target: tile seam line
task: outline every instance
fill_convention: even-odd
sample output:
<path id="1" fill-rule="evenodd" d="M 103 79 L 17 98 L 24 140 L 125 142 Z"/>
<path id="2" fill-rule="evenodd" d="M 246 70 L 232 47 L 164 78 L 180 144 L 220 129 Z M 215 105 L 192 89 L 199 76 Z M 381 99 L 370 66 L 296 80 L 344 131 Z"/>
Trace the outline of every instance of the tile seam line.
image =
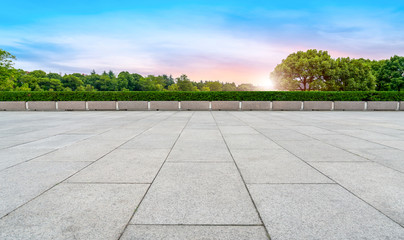
<path id="1" fill-rule="evenodd" d="M 203 226 L 212 227 L 262 227 L 265 225 L 261 224 L 129 224 L 129 226 L 186 226 L 198 226 L 205 227 Z"/>
<path id="2" fill-rule="evenodd" d="M 164 161 L 161 165 L 159 169 L 143 195 L 143 196 L 137 205 L 137 206 L 133 212 L 127 223 L 118 237 L 117 240 L 120 240 L 124 234 L 131 222 L 137 211 L 141 205 L 150 189 L 154 182 L 157 177 L 161 171 L 173 149 L 177 143 L 184 130 L 187 126 L 194 115 L 196 113 L 194 112 L 193 111 L 191 117 L 190 115 L 186 123 L 177 137 L 166 157 Z M 180 111 L 174 111 L 174 114 L 169 116 L 171 116 L 176 115 L 182 112 Z"/>
<path id="3" fill-rule="evenodd" d="M 28 201 L 9 212 L 0 218 L 0 220 L 1 220 L 9 215 L 19 209 L 38 198 L 49 191 L 55 187 L 59 185 L 78 173 L 90 166 L 115 150 L 127 142 L 131 140 L 130 138 L 129 140 L 118 146 L 112 150 L 105 154 L 101 156 L 101 157 L 82 168 L 78 171 L 70 175 L 59 182 L 53 185 L 44 191 Z M 149 128 L 148 128 L 142 132 L 132 138 L 132 139 L 145 132 L 153 127 L 165 119 L 162 119 L 162 120 L 158 122 Z M 167 117 L 168 119 L 171 115 Z"/>
<path id="4" fill-rule="evenodd" d="M 384 167 L 388 168 L 392 170 L 400 173 L 403 174 L 404 172 L 401 171 L 390 167 L 365 157 L 358 154 L 342 148 L 338 146 L 333 145 L 330 143 L 325 142 L 319 139 L 298 131 L 301 134 L 330 146 L 333 147 L 337 148 L 346 152 L 367 160 L 368 161 L 307 161 L 310 162 L 316 162 L 314 163 L 323 162 L 359 162 L 357 163 L 364 162 L 371 162 Z M 315 126 L 321 129 L 337 133 L 336 135 L 342 135 L 350 137 L 353 137 L 357 139 L 366 141 L 370 143 L 377 144 L 384 146 L 388 148 L 391 148 L 402 151 L 403 150 L 399 149 L 371 141 L 342 133 L 336 132 L 337 131 L 327 129 L 323 127 Z M 254 116 L 259 119 L 266 120 L 265 119 L 258 116 Z M 277 140 L 280 141 L 293 141 L 291 140 Z M 276 140 L 269 138 L 273 141 L 276 142 Z M 263 135 L 268 138 L 266 135 L 260 132 Z M 254 128 L 255 130 L 259 132 L 258 130 Z M 296 141 L 300 141 L 298 140 L 293 140 Z M 248 126 L 252 127 L 249 125 L 248 125 Z"/>
<path id="5" fill-rule="evenodd" d="M 240 177 L 249 196 L 255 210 L 261 223 L 263 226 L 266 233 L 268 239 L 271 240 L 271 237 L 268 230 L 263 221 L 261 215 L 251 194 L 244 179 L 243 175 L 242 175 L 240 170 L 228 145 L 220 128 L 214 115 L 213 112 L 210 112 L 220 133 L 223 140 L 229 153 L 238 172 Z M 229 114 L 228 111 L 227 114 Z"/>
<path id="6" fill-rule="evenodd" d="M 63 147 L 59 148 L 57 148 L 51 151 L 40 155 L 29 159 L 27 160 L 8 167 L 0 170 L 0 172 L 4 171 L 5 170 L 19 165 L 36 159 L 54 152 L 60 149 L 65 148 Z M 108 130 L 102 132 L 94 135 L 95 136 L 90 136 L 81 140 L 77 142 L 76 143 L 79 143 L 89 139 L 90 138 L 100 135 L 109 131 L 114 128 L 108 128 Z M 9 147 L 3 149 L 7 149 L 30 143 L 37 141 L 43 140 L 50 137 L 47 137 L 36 140 L 35 140 L 28 142 Z M 71 130 L 67 130 L 66 132 L 59 133 L 54 135 L 54 136 L 63 135 L 63 133 L 69 132 Z M 144 117 L 137 120 L 142 120 L 152 116 L 147 116 L 149 117 Z M 67 135 L 82 135 L 80 134 L 64 134 Z M 65 146 L 66 147 L 73 145 L 74 143 L 72 144 Z M 87 134 L 82 134 L 85 135 Z M 59 161 L 62 162 L 64 161 Z M 79 161 L 82 162 L 84 161 Z"/>
<path id="7" fill-rule="evenodd" d="M 298 158 L 309 166 L 311 167 L 329 179 L 334 182 L 339 186 L 344 189 L 351 194 L 362 201 L 366 204 L 374 209 L 389 219 L 393 222 L 397 224 L 401 227 L 404 228 L 404 226 L 399 223 L 395 220 L 390 217 L 377 208 L 354 193 L 336 181 L 313 166 L 288 150 L 284 148 L 284 149 Z M 283 147 L 278 144 L 278 143 L 274 141 L 270 138 L 263 134 L 254 127 L 248 124 L 248 126 L 252 127 L 254 129 L 259 132 L 264 136 L 278 145 L 283 148 Z M 244 121 L 237 117 L 232 114 L 235 117 L 244 122 Z"/>

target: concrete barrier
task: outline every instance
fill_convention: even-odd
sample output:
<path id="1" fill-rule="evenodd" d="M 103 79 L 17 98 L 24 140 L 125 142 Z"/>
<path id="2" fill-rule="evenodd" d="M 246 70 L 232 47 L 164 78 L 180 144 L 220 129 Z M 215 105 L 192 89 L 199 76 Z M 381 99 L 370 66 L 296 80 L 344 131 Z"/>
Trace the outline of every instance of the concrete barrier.
<path id="1" fill-rule="evenodd" d="M 26 109 L 26 104 L 25 102 L 17 101 L 9 101 L 11 102 L 6 101 L 4 102 L 0 102 L 0 111 L 25 111 Z"/>
<path id="2" fill-rule="evenodd" d="M 339 111 L 364 111 L 366 106 L 366 102 L 362 101 L 338 101 L 334 102 L 334 110 Z"/>
<path id="3" fill-rule="evenodd" d="M 179 102 L 177 101 L 151 101 L 150 104 L 150 110 L 165 111 L 174 111 L 179 110 Z"/>
<path id="4" fill-rule="evenodd" d="M 367 105 L 367 110 L 372 111 L 394 111 L 398 110 L 398 102 L 390 101 L 375 101 L 373 102 L 368 102 Z"/>
<path id="5" fill-rule="evenodd" d="M 104 111 L 116 110 L 116 102 L 114 101 L 89 101 L 87 102 L 88 106 L 88 110 L 95 111 L 99 110 Z"/>
<path id="6" fill-rule="evenodd" d="M 28 102 L 28 110 L 39 111 L 56 111 L 56 102 L 50 101 L 31 101 L 33 102 Z"/>
<path id="7" fill-rule="evenodd" d="M 257 110 L 266 111 L 271 110 L 272 104 L 271 102 L 267 101 L 243 101 L 241 105 L 242 106 L 241 109 L 245 111 L 246 110 Z"/>
<path id="8" fill-rule="evenodd" d="M 302 102 L 300 101 L 273 101 L 272 104 L 272 110 L 289 111 L 297 111 L 301 110 L 302 106 Z"/>
<path id="9" fill-rule="evenodd" d="M 231 110 L 236 111 L 240 109 L 240 102 L 238 101 L 212 101 L 211 104 L 211 109 L 214 110 Z"/>
<path id="10" fill-rule="evenodd" d="M 143 111 L 148 110 L 148 102 L 146 101 L 118 101 L 118 106 L 119 110 L 136 111 Z"/>
<path id="11" fill-rule="evenodd" d="M 63 111 L 85 111 L 86 109 L 86 102 L 84 101 L 61 101 L 56 103 L 58 103 L 58 110 Z"/>
<path id="12" fill-rule="evenodd" d="M 181 110 L 209 110 L 209 101 L 181 101 Z"/>
<path id="13" fill-rule="evenodd" d="M 333 102 L 331 101 L 304 101 L 303 104 L 303 110 L 308 111 L 331 111 L 333 108 Z"/>
<path id="14" fill-rule="evenodd" d="M 399 109 L 400 111 L 404 111 L 404 101 L 401 101 L 400 104 L 400 108 Z"/>

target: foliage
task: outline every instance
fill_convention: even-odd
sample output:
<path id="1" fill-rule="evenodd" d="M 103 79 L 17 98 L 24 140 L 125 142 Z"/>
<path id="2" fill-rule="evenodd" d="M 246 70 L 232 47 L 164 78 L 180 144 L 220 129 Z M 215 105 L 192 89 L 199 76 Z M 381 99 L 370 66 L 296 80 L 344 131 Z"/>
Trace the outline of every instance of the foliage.
<path id="1" fill-rule="evenodd" d="M 70 92 L 66 91 L 61 92 L 53 91 L 40 91 L 28 92 L 4 91 L 0 93 L 0 101 L 404 101 L 404 92 L 390 91 L 337 91 L 291 91 L 287 92 L 281 91 L 250 91 L 222 92 L 204 92 L 200 91 L 196 92 L 172 91 L 155 91 L 151 92 L 147 91 L 129 92 L 124 91 L 120 92 L 116 91 L 112 92 L 94 91 L 93 92 L 83 91 Z"/>
<path id="2" fill-rule="evenodd" d="M 404 88 L 404 57 L 396 56 L 394 56 L 384 62 L 380 68 L 378 75 L 377 86 L 377 90 L 383 90 L 381 91 L 392 90 L 399 91 Z"/>

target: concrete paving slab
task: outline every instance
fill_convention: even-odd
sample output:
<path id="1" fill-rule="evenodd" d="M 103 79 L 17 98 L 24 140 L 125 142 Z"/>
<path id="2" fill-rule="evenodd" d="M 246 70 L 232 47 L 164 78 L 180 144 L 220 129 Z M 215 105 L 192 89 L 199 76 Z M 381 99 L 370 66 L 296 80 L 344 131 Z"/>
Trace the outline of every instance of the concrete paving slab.
<path id="1" fill-rule="evenodd" d="M 330 145 L 326 144 L 316 140 L 306 141 L 275 141 L 284 148 L 297 156 L 305 161 L 311 162 L 324 161 L 368 161 L 368 160 L 357 155 L 351 153 Z"/>
<path id="2" fill-rule="evenodd" d="M 261 226 L 180 226 L 172 225 L 174 226 L 151 225 L 152 226 L 144 225 L 129 225 L 121 239 L 124 240 L 135 240 L 139 239 L 148 240 L 162 239 L 167 240 L 187 240 L 191 239 L 196 240 L 204 240 L 208 239 L 213 240 L 232 240 L 236 239 L 241 240 L 267 240 L 265 229 Z"/>
<path id="3" fill-rule="evenodd" d="M 148 193 L 132 219 L 131 224 L 238 224 L 260 224 L 260 221 L 239 174 L 233 163 L 166 163 L 152 185 Z"/>
<path id="4" fill-rule="evenodd" d="M 32 159 L 47 153 L 54 151 L 54 149 L 40 148 L 32 148 L 32 149 L 12 147 L 13 148 L 4 149 L 0 150 L 0 171 L 7 168 L 15 165 Z"/>
<path id="5" fill-rule="evenodd" d="M 95 141 L 89 140 L 85 140 L 69 146 L 50 153 L 37 158 L 33 161 L 46 161 L 50 162 L 61 161 L 88 161 L 92 162 L 97 160 L 117 147 L 123 143 L 116 140 L 114 141 L 103 141 L 99 140 Z"/>
<path id="6" fill-rule="evenodd" d="M 110 183 L 151 183 L 167 156 L 170 149 L 155 149 L 151 151 L 148 149 L 119 149 L 112 152 L 68 180 L 68 182 L 87 182 Z"/>
<path id="7" fill-rule="evenodd" d="M 22 205 L 36 197 L 56 184 L 88 165 L 89 163 L 85 162 L 65 163 L 59 162 L 55 163 L 33 162 L 31 161 L 5 170 L 0 173 L 0 218 Z"/>
<path id="8" fill-rule="evenodd" d="M 280 147 L 274 142 L 264 136 L 260 135 L 252 134 L 239 134 L 237 135 L 225 135 L 224 137 L 226 142 L 230 149 L 280 149 Z"/>
<path id="9" fill-rule="evenodd" d="M 148 185 L 118 184 L 61 184 L 41 196 L 8 216 L 0 220 L 0 239 L 36 239 L 40 240 L 67 239 L 117 239 L 120 235 L 135 209 L 146 191 Z"/>
<path id="10" fill-rule="evenodd" d="M 343 163 L 313 163 L 314 167 L 315 167 L 341 185 L 388 216 L 404 226 L 404 174 L 372 162 L 350 163 L 347 162 Z"/>
<path id="11" fill-rule="evenodd" d="M 254 185 L 248 185 L 248 186 L 265 225 L 267 228 L 272 239 L 286 239 L 290 240 L 311 239 L 400 239 L 404 238 L 404 229 L 400 226 L 370 206 L 354 196 L 339 186 L 334 184 L 316 184 L 268 185 L 264 184 Z"/>
<path id="12" fill-rule="evenodd" d="M 225 145 L 221 146 L 201 147 L 179 147 L 179 145 L 176 145 L 171 152 L 167 160 L 167 161 L 172 162 L 227 162 L 231 162 L 233 161 L 231 156 Z"/>
<path id="13" fill-rule="evenodd" d="M 246 183 L 334 183 L 331 180 L 316 170 L 285 150 L 270 150 L 268 151 L 244 149 L 242 150 L 231 150 L 232 154 L 241 172 Z"/>

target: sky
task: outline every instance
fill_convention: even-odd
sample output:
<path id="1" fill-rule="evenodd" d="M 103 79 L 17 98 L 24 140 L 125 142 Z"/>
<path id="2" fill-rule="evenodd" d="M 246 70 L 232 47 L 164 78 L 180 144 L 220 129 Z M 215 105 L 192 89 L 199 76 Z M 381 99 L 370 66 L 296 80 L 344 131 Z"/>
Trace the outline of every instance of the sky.
<path id="1" fill-rule="evenodd" d="M 116 73 L 127 71 L 144 75 L 171 74 L 175 77 L 186 73 L 193 81 L 206 80 L 218 80 L 226 82 L 251 83 L 258 85 L 267 85 L 270 71 L 291 53 L 311 49 L 327 50 L 332 57 L 342 57 L 380 59 L 387 59 L 394 55 L 404 55 L 404 1 L 345 1 L 288 1 L 252 0 L 248 1 L 208 0 L 185 1 L 173 0 L 156 1 L 116 0 L 112 1 L 98 0 L 81 0 L 49 1 L 16 0 L 1 2 L 0 27 L 0 47 L 16 56 L 15 67 L 29 71 L 39 69 L 49 72 L 66 73 L 90 73 L 93 69 L 97 72 L 112 70 Z"/>

